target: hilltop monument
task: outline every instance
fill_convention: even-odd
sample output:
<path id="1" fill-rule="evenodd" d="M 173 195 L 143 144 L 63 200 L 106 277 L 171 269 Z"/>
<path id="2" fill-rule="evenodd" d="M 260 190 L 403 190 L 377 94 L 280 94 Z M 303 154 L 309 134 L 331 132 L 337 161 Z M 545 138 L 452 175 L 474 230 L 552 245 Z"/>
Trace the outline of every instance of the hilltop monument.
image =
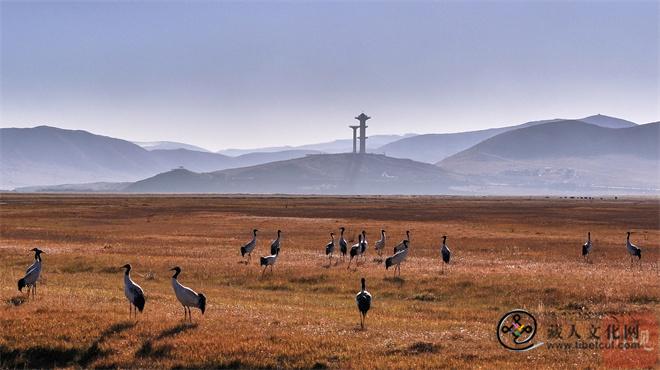
<path id="1" fill-rule="evenodd" d="M 366 121 L 371 118 L 362 112 L 359 116 L 355 117 L 360 123 L 360 125 L 353 125 L 349 126 L 353 131 L 353 153 L 357 153 L 357 129 L 360 128 L 360 137 L 359 135 L 360 143 L 360 149 L 359 153 L 362 154 L 366 153 L 366 138 L 367 140 L 366 131 L 367 126 Z"/>

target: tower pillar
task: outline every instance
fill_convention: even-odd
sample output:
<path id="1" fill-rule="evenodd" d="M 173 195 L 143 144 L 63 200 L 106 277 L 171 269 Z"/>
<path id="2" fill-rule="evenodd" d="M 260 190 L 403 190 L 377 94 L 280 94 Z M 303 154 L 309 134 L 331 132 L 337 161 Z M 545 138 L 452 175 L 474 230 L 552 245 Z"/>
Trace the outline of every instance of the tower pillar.
<path id="1" fill-rule="evenodd" d="M 367 138 L 366 133 L 366 129 L 368 126 L 366 125 L 366 121 L 371 118 L 362 112 L 359 116 L 355 117 L 360 123 L 359 127 L 360 129 L 360 153 L 362 154 L 366 153 L 366 140 Z"/>

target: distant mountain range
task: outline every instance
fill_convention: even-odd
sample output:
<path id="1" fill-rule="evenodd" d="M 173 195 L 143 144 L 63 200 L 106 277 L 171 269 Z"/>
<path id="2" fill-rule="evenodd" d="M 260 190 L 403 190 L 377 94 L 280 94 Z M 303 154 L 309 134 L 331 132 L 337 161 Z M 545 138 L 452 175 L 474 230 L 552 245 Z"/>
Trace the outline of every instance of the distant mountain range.
<path id="1" fill-rule="evenodd" d="M 374 151 L 375 152 L 398 158 L 408 158 L 419 161 L 431 163 L 435 163 L 472 146 L 482 141 L 495 136 L 501 133 L 526 127 L 561 121 L 560 119 L 527 122 L 519 125 L 468 132 L 441 134 L 426 134 L 402 139 L 382 146 Z M 636 126 L 636 123 L 612 117 L 601 115 L 595 115 L 580 119 L 580 121 L 603 127 L 616 128 L 623 128 Z"/>
<path id="2" fill-rule="evenodd" d="M 660 155 L 658 151 L 658 123 L 642 125 L 612 117 L 597 115 L 577 120 L 549 120 L 529 122 L 521 125 L 462 133 L 419 135 L 396 139 L 397 135 L 383 135 L 378 140 L 368 141 L 368 146 L 379 140 L 387 144 L 373 150 L 385 152 L 388 156 L 379 154 L 355 155 L 350 153 L 327 153 L 349 144 L 347 152 L 352 150 L 352 140 L 342 140 L 281 150 L 289 147 L 271 148 L 272 152 L 256 151 L 235 156 L 177 147 L 183 143 L 144 143 L 150 150 L 124 140 L 96 135 L 84 131 L 66 130 L 45 126 L 26 129 L 0 129 L 0 188 L 24 191 L 175 192 L 365 194 L 519 194 L 594 193 L 638 194 L 660 194 Z"/>
<path id="3" fill-rule="evenodd" d="M 240 167 L 300 157 L 319 152 L 307 150 L 293 150 L 269 153 L 256 153 L 235 157 L 226 156 L 221 154 L 183 149 L 161 149 L 147 150 L 129 141 L 94 134 L 79 130 L 68 130 L 45 126 L 40 126 L 33 128 L 0 128 L 0 189 L 10 189 L 18 187 L 97 182 L 127 182 L 136 181 L 175 168 L 184 167 L 194 171 L 213 171 L 222 169 Z"/>

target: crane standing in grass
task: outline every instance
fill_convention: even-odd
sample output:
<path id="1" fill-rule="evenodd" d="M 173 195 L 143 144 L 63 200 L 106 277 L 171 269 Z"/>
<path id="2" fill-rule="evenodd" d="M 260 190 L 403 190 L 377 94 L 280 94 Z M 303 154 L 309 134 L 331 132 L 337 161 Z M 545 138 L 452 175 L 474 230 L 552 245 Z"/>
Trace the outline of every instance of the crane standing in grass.
<path id="1" fill-rule="evenodd" d="M 334 235 L 335 235 L 332 231 L 330 234 L 331 240 L 325 247 L 325 253 L 328 257 L 328 261 L 330 267 L 331 263 L 335 247 L 335 240 Z"/>
<path id="2" fill-rule="evenodd" d="M 22 292 L 23 287 L 28 287 L 28 298 L 31 291 L 34 298 L 36 296 L 36 292 L 37 282 L 39 279 L 42 267 L 42 263 L 41 254 L 45 252 L 37 248 L 33 248 L 31 251 L 36 252 L 34 257 L 35 261 L 26 269 L 26 273 L 24 277 L 18 280 L 18 290 Z"/>
<path id="3" fill-rule="evenodd" d="M 407 247 L 404 246 L 405 243 L 403 242 L 407 241 L 409 245 L 410 241 L 410 231 L 408 230 L 406 230 L 406 239 L 403 239 L 400 243 L 395 246 L 393 250 L 393 254 L 395 254 L 400 251 Z"/>
<path id="4" fill-rule="evenodd" d="M 444 266 L 445 264 L 449 264 L 451 256 L 451 251 L 448 247 L 446 243 L 447 236 L 442 236 L 443 240 L 441 248 L 441 254 L 443 262 L 443 267 L 442 271 L 444 274 Z"/>
<path id="5" fill-rule="evenodd" d="M 345 227 L 340 227 L 340 232 L 341 230 L 339 242 L 341 257 L 342 261 L 344 261 L 346 256 L 348 252 L 347 242 L 344 238 Z"/>
<path id="6" fill-rule="evenodd" d="M 368 247 L 368 243 L 365 230 L 362 230 L 361 234 L 362 236 L 361 242 L 358 244 L 360 244 L 359 255 L 361 257 L 364 259 L 366 259 L 366 252 Z"/>
<path id="7" fill-rule="evenodd" d="M 282 231 L 281 230 L 277 230 L 277 238 L 272 242 L 270 247 L 271 255 L 276 255 L 280 248 L 281 235 Z"/>
<path id="8" fill-rule="evenodd" d="M 264 276 L 265 272 L 269 265 L 271 268 L 271 275 L 273 272 L 273 267 L 277 260 L 278 255 L 280 250 L 279 246 L 274 252 L 273 254 L 268 256 L 264 256 L 260 258 L 260 265 L 264 267 L 262 273 L 262 277 Z"/>
<path id="9" fill-rule="evenodd" d="M 184 308 L 184 319 L 189 318 L 192 322 L 190 307 L 199 308 L 202 314 L 204 314 L 206 306 L 206 299 L 205 295 L 201 293 L 197 293 L 193 290 L 179 283 L 177 278 L 181 271 L 180 267 L 176 266 L 169 271 L 176 271 L 172 277 L 172 284 L 176 297 Z"/>
<path id="10" fill-rule="evenodd" d="M 362 234 L 358 234 L 358 243 L 355 244 L 351 247 L 350 252 L 350 256 L 349 263 L 347 267 L 347 269 L 349 269 L 352 261 L 355 257 L 359 255 L 360 250 L 362 243 Z M 356 262 L 356 267 L 357 265 L 357 260 Z"/>
<path id="11" fill-rule="evenodd" d="M 381 238 L 375 243 L 374 248 L 377 252 L 379 256 L 382 256 L 382 253 L 385 247 L 386 241 L 386 231 L 383 229 L 381 229 Z"/>
<path id="12" fill-rule="evenodd" d="M 630 237 L 631 233 L 630 230 L 627 234 L 626 247 L 631 259 L 631 267 L 633 263 L 633 256 L 637 256 L 640 263 L 640 268 L 641 266 L 641 248 L 637 246 L 630 242 Z"/>
<path id="13" fill-rule="evenodd" d="M 372 298 L 371 294 L 366 290 L 366 283 L 365 278 L 361 278 L 361 290 L 357 293 L 356 297 L 356 301 L 358 309 L 360 313 L 360 320 L 361 328 L 364 329 L 365 322 L 367 313 L 371 307 Z"/>
<path id="14" fill-rule="evenodd" d="M 133 313 L 135 306 L 135 315 L 137 319 L 137 311 L 142 312 L 144 308 L 146 300 L 145 299 L 144 292 L 141 287 L 132 280 L 130 276 L 130 272 L 132 268 L 131 264 L 127 264 L 121 267 L 125 269 L 124 280 L 124 291 L 125 295 L 129 302 L 129 320 Z"/>
<path id="15" fill-rule="evenodd" d="M 409 250 L 408 245 L 408 241 L 404 239 L 404 249 L 403 249 L 391 256 L 385 259 L 385 266 L 388 270 L 390 266 L 395 265 L 394 274 L 396 277 L 397 269 L 400 277 L 400 265 L 406 258 Z"/>
<path id="16" fill-rule="evenodd" d="M 582 255 L 586 262 L 587 260 L 588 262 L 588 256 L 592 248 L 592 242 L 590 236 L 590 232 L 588 232 L 588 240 L 583 244 L 582 249 Z"/>
<path id="17" fill-rule="evenodd" d="M 244 257 L 246 253 L 248 256 L 247 261 L 244 263 L 248 264 L 250 262 L 251 258 L 251 254 L 254 249 L 255 249 L 257 242 L 257 234 L 258 230 L 257 229 L 253 229 L 253 237 L 250 242 L 249 242 L 240 248 L 241 256 Z"/>

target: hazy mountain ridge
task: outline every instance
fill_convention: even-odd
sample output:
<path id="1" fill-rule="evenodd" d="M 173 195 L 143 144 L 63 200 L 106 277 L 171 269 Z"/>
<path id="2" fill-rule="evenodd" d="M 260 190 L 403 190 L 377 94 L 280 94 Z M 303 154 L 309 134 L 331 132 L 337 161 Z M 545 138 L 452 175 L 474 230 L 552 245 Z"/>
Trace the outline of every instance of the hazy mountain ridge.
<path id="1" fill-rule="evenodd" d="M 230 157 L 215 153 L 182 149 L 156 149 L 149 151 L 129 141 L 95 134 L 80 130 L 69 130 L 46 126 L 40 126 L 32 128 L 0 128 L 0 188 L 9 189 L 20 187 L 44 187 L 48 185 L 108 182 L 133 182 L 174 168 L 183 167 L 196 171 L 205 172 L 229 168 L 241 167 L 274 161 L 301 157 L 317 151 L 292 150 L 281 152 L 263 153 L 234 157 Z"/>
<path id="2" fill-rule="evenodd" d="M 93 134 L 79 130 L 66 130 L 45 126 L 40 126 L 33 128 L 0 128 L 0 186 L 7 188 L 24 185 L 52 184 L 76 182 L 105 181 L 132 181 L 151 175 L 162 168 L 147 150 L 127 141 Z"/>
<path id="3" fill-rule="evenodd" d="M 385 145 L 373 151 L 399 158 L 408 158 L 424 162 L 435 163 L 490 138 L 505 132 L 527 127 L 562 121 L 561 119 L 533 121 L 512 126 L 474 131 L 442 134 L 425 134 L 399 140 Z M 638 125 L 632 122 L 599 114 L 583 118 L 578 120 L 594 125 L 613 128 L 626 128 Z"/>
<path id="4" fill-rule="evenodd" d="M 169 141 L 159 141 L 145 142 L 133 141 L 133 143 L 145 149 L 150 151 L 157 150 L 168 150 L 185 149 L 194 151 L 207 152 L 211 152 L 204 148 L 198 146 L 185 143 Z"/>
<path id="5" fill-rule="evenodd" d="M 506 132 L 486 140 L 470 148 L 438 162 L 439 167 L 470 177 L 478 177 L 488 183 L 509 186 L 557 188 L 581 187 L 579 188 L 659 191 L 660 187 L 660 157 L 659 148 L 660 126 L 658 122 L 616 129 L 597 126 L 579 121 L 560 121 Z"/>
<path id="6" fill-rule="evenodd" d="M 313 144 L 309 144 L 297 146 L 287 146 L 271 147 L 248 149 L 226 149 L 217 152 L 226 155 L 235 156 L 252 153 L 297 150 L 307 150 L 328 153 L 343 153 L 352 152 L 352 138 L 347 139 L 339 139 L 327 142 Z M 378 135 L 368 136 L 367 143 L 368 148 L 377 148 L 388 143 L 396 141 L 404 138 L 416 136 L 417 134 L 410 134 L 398 135 Z"/>

